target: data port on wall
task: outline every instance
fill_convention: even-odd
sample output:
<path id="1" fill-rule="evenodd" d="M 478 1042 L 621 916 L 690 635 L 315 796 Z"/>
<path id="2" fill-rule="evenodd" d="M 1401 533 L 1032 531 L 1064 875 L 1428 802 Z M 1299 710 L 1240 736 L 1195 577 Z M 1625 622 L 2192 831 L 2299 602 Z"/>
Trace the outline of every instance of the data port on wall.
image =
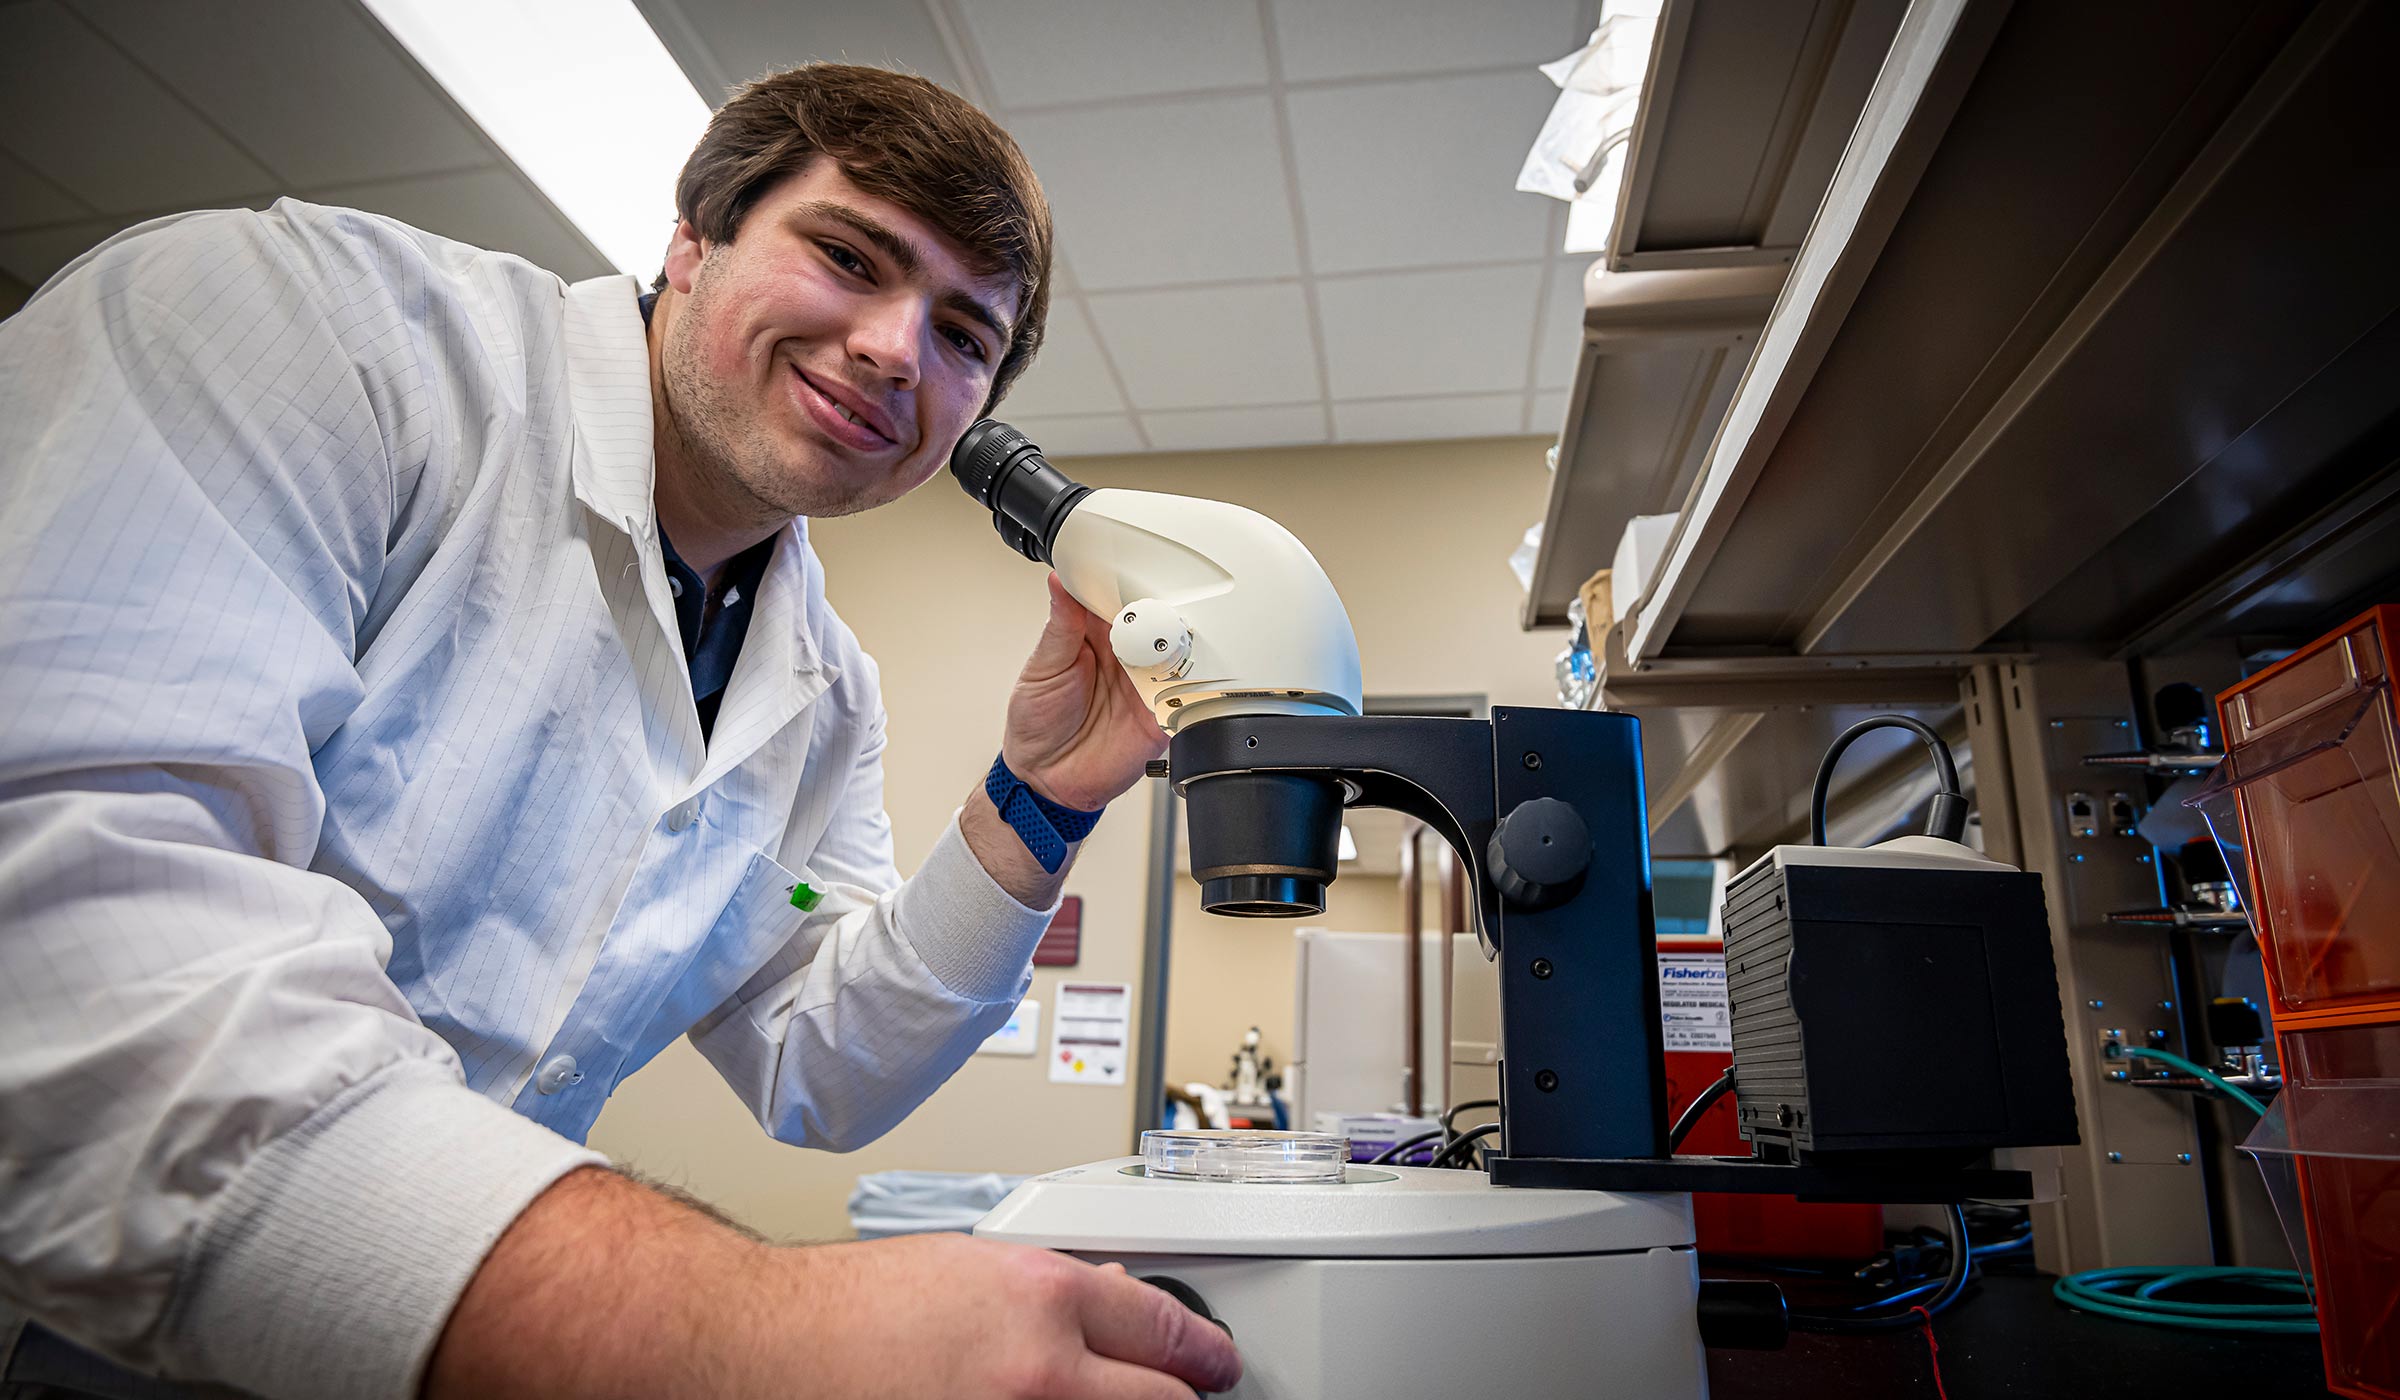
<path id="1" fill-rule="evenodd" d="M 2113 792 L 2109 795 L 2108 814 L 2110 829 L 2120 836 L 2131 836 L 2136 834 L 2139 814 L 2132 798 L 2126 792 Z"/>
<path id="2" fill-rule="evenodd" d="M 2093 798 L 2089 793 L 2079 791 L 2068 794 L 2066 801 L 2066 810 L 2069 833 L 2072 837 L 2081 838 L 2095 837 L 2098 833 L 2097 807 Z"/>

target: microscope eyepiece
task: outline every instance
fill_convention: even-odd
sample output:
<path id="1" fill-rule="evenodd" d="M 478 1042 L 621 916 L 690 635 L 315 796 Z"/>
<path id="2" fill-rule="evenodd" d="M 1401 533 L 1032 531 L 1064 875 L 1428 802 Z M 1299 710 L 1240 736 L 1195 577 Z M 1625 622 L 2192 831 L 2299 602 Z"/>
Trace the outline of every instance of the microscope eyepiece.
<path id="1" fill-rule="evenodd" d="M 1010 424 L 983 418 L 965 431 L 950 456 L 950 469 L 964 490 L 993 513 L 994 525 L 1008 546 L 1030 559 L 1046 564 L 1060 524 L 1091 488 L 1074 482 L 1045 460 L 1038 447 Z"/>

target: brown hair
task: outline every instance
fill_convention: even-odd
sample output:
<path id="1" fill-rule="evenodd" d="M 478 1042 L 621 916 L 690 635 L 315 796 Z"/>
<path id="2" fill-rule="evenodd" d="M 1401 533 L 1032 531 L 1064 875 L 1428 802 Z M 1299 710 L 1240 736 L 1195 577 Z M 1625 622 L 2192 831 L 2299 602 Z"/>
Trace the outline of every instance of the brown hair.
<path id="1" fill-rule="evenodd" d="M 1044 337 L 1052 247 L 1051 213 L 1038 181 L 1015 141 L 976 106 L 925 79 L 878 68 L 830 63 L 811 63 L 746 84 L 718 110 L 679 175 L 675 196 L 679 215 L 708 242 L 730 243 L 750 209 L 777 183 L 804 170 L 820 155 L 832 158 L 857 188 L 914 214 L 958 246 L 977 275 L 1015 274 L 1019 307 L 1013 335 L 995 370 L 988 411 L 1030 362 Z"/>

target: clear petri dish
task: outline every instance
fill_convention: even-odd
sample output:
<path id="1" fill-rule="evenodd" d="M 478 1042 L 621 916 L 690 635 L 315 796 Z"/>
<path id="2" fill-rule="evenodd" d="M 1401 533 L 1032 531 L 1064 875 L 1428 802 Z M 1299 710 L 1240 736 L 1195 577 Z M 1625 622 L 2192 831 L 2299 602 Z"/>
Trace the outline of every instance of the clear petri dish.
<path id="1" fill-rule="evenodd" d="M 1348 1155 L 1348 1138 L 1337 1134 L 1251 1130 L 1153 1130 L 1143 1133 L 1144 1173 L 1152 1178 L 1254 1184 L 1341 1184 Z"/>

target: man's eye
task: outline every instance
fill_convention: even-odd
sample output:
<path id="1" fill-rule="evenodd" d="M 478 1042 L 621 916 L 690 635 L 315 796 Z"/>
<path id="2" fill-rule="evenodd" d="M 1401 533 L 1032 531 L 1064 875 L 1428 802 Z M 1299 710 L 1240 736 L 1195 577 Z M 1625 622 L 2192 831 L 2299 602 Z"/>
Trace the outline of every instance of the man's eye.
<path id="1" fill-rule="evenodd" d="M 987 352 L 979 339 L 968 332 L 954 328 L 948 328 L 945 333 L 960 351 L 979 361 L 987 358 Z"/>
<path id="2" fill-rule="evenodd" d="M 832 261 L 843 270 L 857 276 L 866 277 L 870 270 L 862 258 L 849 249 L 838 243 L 826 242 L 819 245 Z"/>

